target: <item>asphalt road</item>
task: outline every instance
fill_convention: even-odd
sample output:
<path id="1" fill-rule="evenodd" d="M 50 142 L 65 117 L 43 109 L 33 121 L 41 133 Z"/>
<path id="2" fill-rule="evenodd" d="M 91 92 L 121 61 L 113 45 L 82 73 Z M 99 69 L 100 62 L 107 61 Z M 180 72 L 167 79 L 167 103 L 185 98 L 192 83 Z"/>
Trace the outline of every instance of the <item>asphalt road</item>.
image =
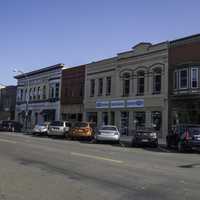
<path id="1" fill-rule="evenodd" d="M 43 138 L 11 133 L 6 133 L 0 132 L 0 200 L 77 200 L 81 199 L 86 200 L 100 200 L 107 199 L 124 200 L 129 199 L 134 200 L 182 200 L 186 199 L 191 200 L 200 200 L 200 154 L 195 153 L 181 154 L 165 151 L 161 149 L 153 150 L 155 149 L 128 148 L 120 147 L 107 144 L 91 144 L 75 141 L 58 140 L 49 138 Z"/>

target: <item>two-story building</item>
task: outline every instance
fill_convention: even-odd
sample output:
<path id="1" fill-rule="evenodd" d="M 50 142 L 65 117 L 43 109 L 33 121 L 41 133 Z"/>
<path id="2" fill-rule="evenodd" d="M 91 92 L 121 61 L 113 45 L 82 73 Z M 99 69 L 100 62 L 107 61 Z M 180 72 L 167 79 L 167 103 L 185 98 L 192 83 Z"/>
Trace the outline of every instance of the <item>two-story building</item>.
<path id="1" fill-rule="evenodd" d="M 15 86 L 2 86 L 4 87 L 0 87 L 0 120 L 14 120 L 15 116 L 15 112 L 16 98 L 16 93 L 17 87 Z"/>
<path id="2" fill-rule="evenodd" d="M 40 123 L 47 121 L 52 121 L 60 119 L 60 104 L 61 84 L 61 80 L 62 70 L 64 66 L 63 64 L 59 64 L 33 71 L 26 73 L 22 73 L 14 77 L 17 79 L 17 93 L 16 112 L 15 119 L 23 124 L 28 127 L 33 127 L 35 124 Z"/>
<path id="3" fill-rule="evenodd" d="M 200 34 L 199 34 L 175 40 L 170 42 L 169 49 L 169 109 L 169 120 L 170 118 L 169 124 L 170 126 L 174 124 L 181 123 L 195 123 L 200 124 Z"/>
<path id="4" fill-rule="evenodd" d="M 166 135 L 168 128 L 168 42 L 164 42 L 153 45 L 150 43 L 140 43 L 133 47 L 131 51 L 120 53 L 115 57 L 95 62 L 86 65 L 85 104 L 85 120 L 90 121 L 95 121 L 99 127 L 103 124 L 115 124 L 121 129 L 122 133 L 131 134 L 132 131 L 137 128 L 157 126 L 155 127 L 160 133 L 160 137 Z"/>
<path id="5" fill-rule="evenodd" d="M 83 119 L 84 105 L 83 103 L 84 95 L 85 72 L 85 65 L 80 65 L 82 66 L 71 67 L 73 68 L 67 68 L 62 71 L 62 76 L 61 97 L 61 114 L 62 120 L 65 120 L 73 122 L 76 121 L 82 121 Z"/>

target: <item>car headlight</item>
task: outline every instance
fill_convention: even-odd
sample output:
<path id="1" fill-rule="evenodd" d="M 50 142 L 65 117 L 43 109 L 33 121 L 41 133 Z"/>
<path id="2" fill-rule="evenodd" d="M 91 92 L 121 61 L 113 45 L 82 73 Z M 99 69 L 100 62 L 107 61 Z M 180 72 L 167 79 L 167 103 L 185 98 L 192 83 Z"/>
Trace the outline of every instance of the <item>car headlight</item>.
<path id="1" fill-rule="evenodd" d="M 157 133 L 153 132 L 154 133 L 150 133 L 150 135 L 151 137 L 156 139 L 157 137 Z"/>

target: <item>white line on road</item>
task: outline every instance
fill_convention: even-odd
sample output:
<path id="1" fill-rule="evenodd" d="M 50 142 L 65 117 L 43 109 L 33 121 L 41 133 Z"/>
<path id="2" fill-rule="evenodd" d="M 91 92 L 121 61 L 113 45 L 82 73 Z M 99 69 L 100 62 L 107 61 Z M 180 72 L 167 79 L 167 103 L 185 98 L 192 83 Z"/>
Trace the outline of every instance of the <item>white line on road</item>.
<path id="1" fill-rule="evenodd" d="M 78 153 L 74 152 L 70 152 L 71 155 L 82 157 L 95 159 L 98 160 L 102 160 L 116 163 L 121 164 L 124 162 L 120 160 L 116 160 L 104 157 L 91 155 Z"/>
<path id="2" fill-rule="evenodd" d="M 0 139 L 0 142 L 4 142 L 9 143 L 16 144 L 17 142 L 9 140 L 4 139 Z"/>

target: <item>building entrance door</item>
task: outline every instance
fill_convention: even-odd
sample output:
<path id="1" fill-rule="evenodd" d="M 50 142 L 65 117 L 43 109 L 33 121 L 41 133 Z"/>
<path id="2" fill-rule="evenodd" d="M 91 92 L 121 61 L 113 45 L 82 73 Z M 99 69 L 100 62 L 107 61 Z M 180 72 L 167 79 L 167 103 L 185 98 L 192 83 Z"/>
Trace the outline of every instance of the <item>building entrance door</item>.
<path id="1" fill-rule="evenodd" d="M 121 112 L 121 133 L 125 135 L 128 135 L 129 121 L 129 112 L 128 112 L 124 111 L 126 112 Z"/>

